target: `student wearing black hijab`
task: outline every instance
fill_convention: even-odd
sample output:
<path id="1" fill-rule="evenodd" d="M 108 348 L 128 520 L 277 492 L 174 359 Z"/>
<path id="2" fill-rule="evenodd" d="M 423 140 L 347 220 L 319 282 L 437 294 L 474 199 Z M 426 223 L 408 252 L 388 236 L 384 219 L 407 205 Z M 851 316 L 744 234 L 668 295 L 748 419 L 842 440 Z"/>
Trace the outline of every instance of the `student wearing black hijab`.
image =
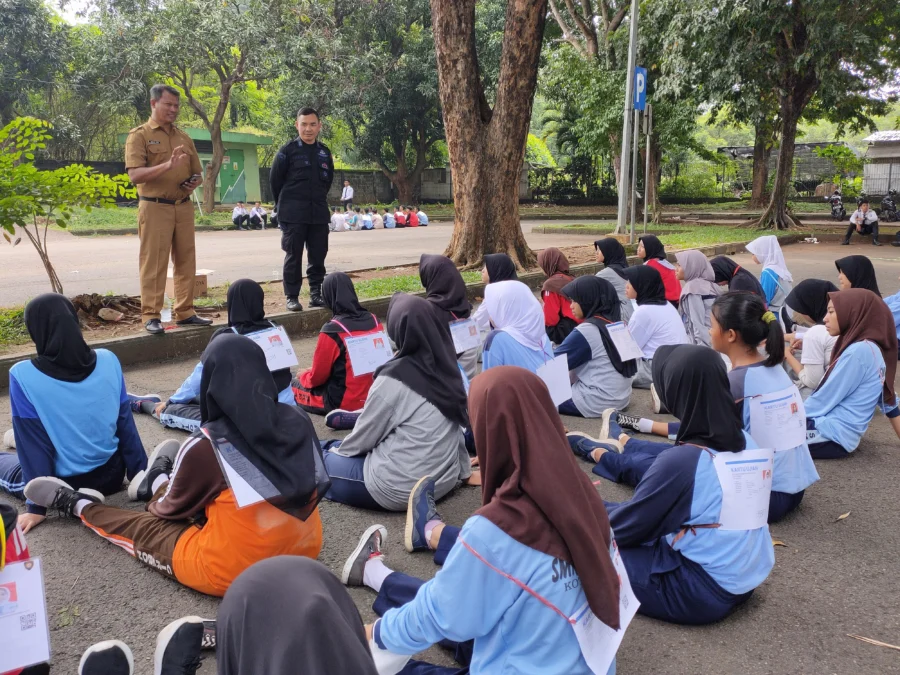
<path id="1" fill-rule="evenodd" d="M 422 254 L 419 265 L 420 280 L 426 292 L 426 299 L 432 306 L 436 313 L 448 325 L 456 321 L 468 319 L 472 312 L 472 306 L 468 299 L 465 281 L 454 263 L 444 255 Z M 477 373 L 477 364 L 480 348 L 475 347 L 463 352 L 457 352 L 457 359 L 469 379 L 474 378 Z"/>
<path id="2" fill-rule="evenodd" d="M 134 422 L 120 364 L 113 352 L 102 349 L 92 350 L 83 339 L 74 305 L 61 294 L 43 294 L 31 300 L 25 307 L 25 325 L 36 347 L 37 357 L 14 364 L 9 373 L 9 393 L 16 453 L 0 453 L 0 489 L 21 499 L 27 482 L 39 477 L 57 477 L 78 487 L 108 495 L 121 491 L 124 477 L 131 478 L 147 466 L 147 457 Z M 29 502 L 20 522 L 25 532 L 44 521 L 46 509 Z"/>
<path id="3" fill-rule="evenodd" d="M 658 270 L 648 265 L 629 267 L 621 272 L 626 282 L 626 297 L 635 302 L 637 307 L 628 324 L 628 330 L 643 354 L 642 358 L 638 360 L 637 374 L 631 385 L 635 388 L 648 389 L 652 382 L 652 362 L 658 348 L 664 345 L 685 344 L 689 342 L 684 323 L 678 311 L 665 299 L 665 288 Z"/>
<path id="4" fill-rule="evenodd" d="M 435 478 L 439 499 L 473 474 L 461 429 L 468 424 L 466 392 L 448 331 L 430 303 L 423 298 L 397 293 L 390 302 L 387 318 L 387 333 L 398 349 L 392 359 L 375 371 L 375 379 L 364 408 L 351 434 L 341 441 L 323 441 L 326 465 L 333 485 L 327 496 L 331 500 L 373 510 L 404 511 L 411 489 L 424 474 Z"/>
<path id="5" fill-rule="evenodd" d="M 518 280 L 516 266 L 512 259 L 506 254 L 499 253 L 497 254 L 489 254 L 484 256 L 484 265 L 482 269 L 482 280 L 485 284 L 511 280 Z"/>
<path id="6" fill-rule="evenodd" d="M 200 385 L 203 369 L 202 362 L 198 362 L 191 374 L 187 377 L 177 391 L 166 402 L 160 402 L 157 396 L 132 396 L 132 412 L 153 415 L 164 427 L 192 432 L 200 427 Z M 239 279 L 230 285 L 226 297 L 228 323 L 214 331 L 210 339 L 210 343 L 221 335 L 231 334 L 250 335 L 277 328 L 276 324 L 265 319 L 264 291 L 258 282 L 248 279 Z M 272 373 L 279 390 L 279 401 L 293 405 L 294 397 L 290 386 L 291 378 L 290 368 L 283 368 Z"/>
<path id="7" fill-rule="evenodd" d="M 873 264 L 869 258 L 863 255 L 852 255 L 834 261 L 839 274 L 838 275 L 840 290 L 846 290 L 852 288 L 863 288 L 871 291 L 880 297 L 881 293 L 879 289 Z"/>
<path id="8" fill-rule="evenodd" d="M 332 319 L 325 323 L 320 331 L 310 368 L 298 373 L 292 384 L 294 397 L 298 405 L 308 412 L 326 416 L 326 425 L 336 429 L 351 429 L 364 405 L 373 381 L 372 373 L 356 375 L 346 345 L 346 339 L 378 333 L 385 330 L 375 316 L 360 305 L 352 280 L 343 272 L 334 272 L 326 276 L 322 289 L 324 305 L 334 313 Z"/>
<path id="9" fill-rule="evenodd" d="M 723 508 L 723 490 L 715 466 L 747 448 L 753 453 L 756 445 L 742 429 L 742 418 L 733 400 L 723 360 L 709 348 L 695 345 L 661 346 L 653 365 L 653 384 L 663 403 L 681 422 L 675 445 L 631 439 L 610 419 L 608 437 L 598 442 L 576 433 L 567 434 L 575 455 L 597 463 L 593 471 L 607 479 L 637 485 L 632 500 L 617 504 L 607 503 L 611 523 L 635 594 L 641 604 L 639 613 L 678 624 L 704 624 L 719 621 L 744 602 L 767 577 L 775 562 L 767 523 L 769 490 L 761 489 L 758 503 L 751 504 L 755 517 L 736 524 L 732 512 Z M 772 454 L 762 459 L 739 454 L 739 460 L 757 462 L 761 471 L 772 471 Z"/>
<path id="10" fill-rule="evenodd" d="M 148 471 L 137 474 L 128 490 L 133 499 L 149 501 L 146 512 L 105 506 L 96 494 L 38 477 L 25 487 L 26 496 L 37 504 L 58 509 L 63 516 L 79 517 L 86 526 L 144 564 L 194 590 L 221 597 L 234 579 L 254 562 L 279 555 L 317 557 L 322 547 L 322 527 L 316 503 L 329 487 L 313 425 L 306 413 L 292 405 L 278 403 L 278 393 L 261 348 L 241 335 L 222 335 L 209 345 L 201 358 L 204 365 L 201 390 L 203 428 L 179 444 L 168 440 L 155 450 Z M 229 486 L 221 461 L 228 464 L 259 494 L 241 497 Z"/>
<path id="11" fill-rule="evenodd" d="M 597 262 L 604 264 L 604 268 L 595 275 L 608 282 L 614 287 L 620 303 L 620 314 L 623 321 L 629 322 L 634 311 L 634 306 L 625 294 L 625 281 L 621 274 L 628 266 L 626 251 L 618 240 L 610 237 L 595 241 L 594 245 Z"/>
<path id="12" fill-rule="evenodd" d="M 674 265 L 668 261 L 664 246 L 660 240 L 654 235 L 645 235 L 640 237 L 637 252 L 638 257 L 644 260 L 644 264 L 655 268 L 660 274 L 666 290 L 666 299 L 677 308 L 680 300 L 682 288 L 680 283 L 676 276 Z"/>
<path id="13" fill-rule="evenodd" d="M 610 283 L 596 276 L 582 276 L 562 288 L 563 295 L 570 299 L 572 312 L 581 322 L 555 351 L 555 356 L 566 355 L 572 383 L 572 399 L 561 404 L 558 410 L 563 414 L 585 417 L 600 417 L 607 408 L 623 408 L 629 405 L 632 387 L 631 383 L 638 370 L 634 359 L 622 361 L 606 327 L 621 320 L 618 296 Z"/>
<path id="14" fill-rule="evenodd" d="M 753 293 L 765 299 L 765 294 L 759 280 L 749 271 L 740 266 L 733 260 L 725 256 L 718 256 L 710 260 L 715 276 L 715 283 L 721 286 L 727 286 L 729 291 L 744 291 Z"/>
<path id="15" fill-rule="evenodd" d="M 786 337 L 790 340 L 791 348 L 785 351 L 785 364 L 792 371 L 803 399 L 807 399 L 818 386 L 831 363 L 833 349 L 838 337 L 829 334 L 824 324 L 830 293 L 840 290 L 829 281 L 814 279 L 806 279 L 796 285 L 786 299 L 785 308 L 792 310 L 795 325 L 808 327 L 805 331 L 796 330 Z M 800 352 L 799 358 L 794 352 Z"/>

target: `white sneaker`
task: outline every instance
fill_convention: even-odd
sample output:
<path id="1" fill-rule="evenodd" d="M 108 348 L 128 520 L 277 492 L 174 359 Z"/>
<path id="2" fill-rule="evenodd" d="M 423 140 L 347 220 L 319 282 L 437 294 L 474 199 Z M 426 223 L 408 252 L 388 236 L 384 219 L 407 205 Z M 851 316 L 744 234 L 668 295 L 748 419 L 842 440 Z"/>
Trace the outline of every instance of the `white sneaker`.
<path id="1" fill-rule="evenodd" d="M 4 433 L 3 442 L 4 449 L 9 449 L 16 450 L 16 445 L 15 438 L 13 429 L 9 429 Z"/>

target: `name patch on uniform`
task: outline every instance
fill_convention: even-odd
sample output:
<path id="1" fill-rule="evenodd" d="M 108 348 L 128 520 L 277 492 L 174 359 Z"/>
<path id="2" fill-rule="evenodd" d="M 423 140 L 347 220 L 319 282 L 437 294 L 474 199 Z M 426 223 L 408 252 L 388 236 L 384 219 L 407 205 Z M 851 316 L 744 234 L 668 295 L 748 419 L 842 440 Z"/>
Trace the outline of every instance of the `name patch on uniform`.
<path id="1" fill-rule="evenodd" d="M 319 151 L 319 155 L 323 157 L 328 157 L 328 153 L 325 149 Z"/>
<path id="2" fill-rule="evenodd" d="M 150 140 L 149 139 L 148 144 L 160 144 L 160 141 L 156 140 Z"/>

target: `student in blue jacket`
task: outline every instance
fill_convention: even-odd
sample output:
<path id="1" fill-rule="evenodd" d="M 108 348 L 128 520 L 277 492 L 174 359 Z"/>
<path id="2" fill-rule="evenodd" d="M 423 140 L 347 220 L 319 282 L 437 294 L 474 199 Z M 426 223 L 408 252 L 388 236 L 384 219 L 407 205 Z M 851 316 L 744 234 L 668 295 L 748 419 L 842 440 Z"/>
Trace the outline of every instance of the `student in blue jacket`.
<path id="1" fill-rule="evenodd" d="M 19 498 L 24 498 L 24 487 L 30 480 L 40 477 L 57 477 L 76 488 L 95 490 L 105 495 L 114 494 L 122 489 L 124 477 L 130 479 L 147 467 L 147 457 L 135 425 L 121 367 L 115 354 L 103 349 L 93 350 L 84 342 L 74 306 L 64 296 L 52 293 L 37 296 L 25 307 L 25 323 L 39 356 L 13 365 L 9 374 L 9 390 L 16 454 L 0 453 L 0 489 Z M 20 522 L 25 533 L 45 519 L 46 509 L 29 502 Z"/>
<path id="2" fill-rule="evenodd" d="M 488 335 L 483 346 L 482 359 L 484 371 L 500 365 L 515 365 L 533 372 L 554 358 L 552 346 L 546 334 L 542 307 L 528 286 L 518 280 L 506 280 L 499 282 L 492 282 L 485 287 L 484 300 L 479 310 L 485 313 L 494 329 Z"/>
<path id="3" fill-rule="evenodd" d="M 793 277 L 788 269 L 777 237 L 773 235 L 766 235 L 758 238 L 746 245 L 746 250 L 752 254 L 754 263 L 762 265 L 762 272 L 760 276 L 760 282 L 764 292 L 768 309 L 776 315 L 781 323 L 785 323 L 782 314 L 786 299 L 793 287 Z"/>
<path id="4" fill-rule="evenodd" d="M 833 351 L 832 361 L 817 389 L 806 401 L 808 441 L 813 459 L 829 459 L 846 457 L 855 450 L 874 416 L 876 405 L 887 415 L 896 433 L 900 436 L 900 416 L 894 386 L 897 364 L 897 337 L 892 313 L 883 300 L 872 291 L 860 288 L 829 293 L 829 301 L 824 323 L 830 335 L 839 336 Z"/>
<path id="5" fill-rule="evenodd" d="M 680 624 L 707 624 L 723 619 L 746 600 L 767 577 L 775 562 L 768 525 L 764 522 L 751 529 L 723 529 L 723 489 L 715 469 L 718 456 L 755 448 L 755 443 L 742 430 L 739 412 L 731 399 L 725 365 L 709 348 L 694 345 L 660 346 L 661 355 L 653 362 L 653 382 L 662 402 L 681 422 L 674 446 L 631 439 L 623 450 L 613 438 L 599 443 L 577 434 L 568 434 L 570 445 L 577 456 L 597 462 L 593 472 L 611 480 L 637 483 L 632 500 L 618 504 L 607 503 L 610 519 L 631 584 L 641 605 L 638 611 L 652 617 Z M 769 500 L 759 506 L 764 521 Z"/>
<path id="6" fill-rule="evenodd" d="M 438 642 L 455 649 L 457 658 L 469 669 L 443 668 L 412 661 L 402 672 L 406 674 L 497 673 L 590 675 L 569 618 L 586 603 L 602 624 L 620 630 L 620 583 L 610 554 L 615 548 L 604 506 L 589 478 L 565 449 L 565 433 L 546 386 L 532 373 L 516 367 L 498 367 L 480 375 L 472 383 L 470 406 L 478 456 L 484 474 L 482 507 L 454 535 L 454 544 L 440 572 L 427 583 L 387 568 L 382 551 L 385 528 L 379 524 L 368 529 L 343 569 L 343 581 L 349 585 L 367 586 L 379 592 L 373 608 L 382 618 L 369 628 L 377 647 L 398 654 L 415 654 Z M 610 654 L 610 674 L 614 671 L 614 654 Z"/>
<path id="7" fill-rule="evenodd" d="M 740 411 L 743 429 L 762 448 L 760 429 L 755 436 L 751 421 L 751 407 L 754 401 L 778 393 L 784 396 L 794 396 L 799 415 L 800 392 L 782 367 L 785 349 L 784 334 L 774 314 L 768 311 L 759 296 L 744 291 L 728 292 L 716 300 L 712 307 L 710 336 L 713 348 L 730 359 L 733 367 L 728 376 L 732 398 Z M 768 523 L 777 522 L 800 505 L 806 488 L 819 479 L 805 439 L 795 446 L 775 447 L 775 467 L 770 501 Z M 652 433 L 674 437 L 678 432 L 681 424 L 653 422 Z M 647 426 L 636 418 L 619 415 L 618 423 L 638 431 Z M 765 342 L 766 357 L 760 354 L 756 346 Z M 626 437 L 618 437 L 627 450 L 630 442 Z M 797 423 L 805 427 L 806 421 L 804 416 Z"/>

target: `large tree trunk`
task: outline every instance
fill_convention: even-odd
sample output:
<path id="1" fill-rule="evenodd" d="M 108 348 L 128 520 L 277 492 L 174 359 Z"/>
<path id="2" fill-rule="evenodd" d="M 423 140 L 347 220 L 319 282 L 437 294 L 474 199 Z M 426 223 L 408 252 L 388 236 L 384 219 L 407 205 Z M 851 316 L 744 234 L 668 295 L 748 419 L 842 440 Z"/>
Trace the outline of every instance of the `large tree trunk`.
<path id="1" fill-rule="evenodd" d="M 768 180 L 768 162 L 770 157 L 772 144 L 772 132 L 767 122 L 759 122 L 755 127 L 755 134 L 752 176 L 752 191 L 750 204 L 751 208 L 763 208 L 766 204 L 766 191 Z"/>
<path id="2" fill-rule="evenodd" d="M 484 94 L 475 47 L 475 0 L 430 0 L 439 78 L 439 89 L 451 166 L 455 208 L 455 230 L 446 253 L 456 263 L 469 267 L 480 265 L 486 253 L 508 253 L 523 268 L 532 267 L 537 260 L 523 237 L 518 215 L 518 192 L 534 95 L 546 13 L 547 0 L 508 0 L 495 108 L 491 111 Z"/>
<path id="3" fill-rule="evenodd" d="M 204 188 L 203 195 L 203 214 L 209 214 L 213 213 L 215 207 L 216 191 L 216 183 L 225 155 L 225 151 L 220 124 L 213 124 L 209 128 L 213 150 L 212 158 L 206 167 L 203 183 Z"/>
<path id="4" fill-rule="evenodd" d="M 801 110 L 798 110 L 793 95 L 789 93 L 782 96 L 780 110 L 782 125 L 782 132 L 773 190 L 768 206 L 756 224 L 757 227 L 780 229 L 786 229 L 799 226 L 799 222 L 790 215 L 787 206 L 787 201 L 792 180 L 793 170 L 793 163 L 797 126 Z"/>

